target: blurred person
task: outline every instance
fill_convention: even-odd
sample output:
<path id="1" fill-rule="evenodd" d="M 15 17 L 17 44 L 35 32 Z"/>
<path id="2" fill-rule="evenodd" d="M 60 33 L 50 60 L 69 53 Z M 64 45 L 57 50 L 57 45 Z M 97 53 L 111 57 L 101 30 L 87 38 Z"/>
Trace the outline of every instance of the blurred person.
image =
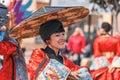
<path id="1" fill-rule="evenodd" d="M 62 76 L 66 74 L 66 72 L 62 73 L 62 70 L 60 70 L 53 75 L 50 74 L 54 73 L 57 69 L 59 69 L 60 66 L 58 65 L 61 64 L 63 66 L 67 67 L 70 71 L 66 77 L 65 75 L 66 79 L 61 79 L 64 80 L 82 80 L 80 79 L 84 80 L 82 79 L 83 77 L 84 79 L 85 80 L 92 80 L 88 69 L 87 67 L 80 66 L 76 65 L 66 57 L 61 55 L 60 56 L 61 52 L 59 51 L 65 47 L 65 31 L 63 27 L 63 25 L 60 21 L 56 19 L 51 19 L 53 20 L 46 21 L 45 23 L 41 24 L 40 28 L 39 29 L 39 34 L 43 40 L 46 44 L 46 48 L 44 49 L 39 49 L 39 48 L 34 50 L 32 53 L 32 55 L 29 61 L 28 66 L 28 71 L 30 75 L 30 80 L 37 80 L 41 79 L 46 80 L 51 80 L 55 79 L 56 80 L 60 80 L 57 78 L 61 75 L 62 75 Z M 54 60 L 53 64 L 52 64 L 50 69 L 54 71 L 52 72 L 50 72 L 50 70 L 45 73 L 47 79 L 41 78 L 41 76 L 45 74 L 42 74 L 45 72 L 44 69 L 46 66 L 51 60 Z M 58 62 L 58 64 L 56 64 L 55 63 L 54 68 L 55 66 L 58 68 L 54 69 L 56 68 L 53 69 L 53 65 L 57 60 Z M 57 76 L 54 75 L 56 74 Z M 60 74 L 61 72 L 62 74 Z M 58 75 L 59 73 L 59 76 Z M 51 77 L 53 78 L 50 78 Z"/>
<path id="2" fill-rule="evenodd" d="M 116 37 L 110 35 L 109 32 L 111 31 L 112 27 L 109 23 L 105 22 L 103 22 L 99 31 L 100 35 L 96 37 L 95 41 L 94 42 L 94 47 L 93 62 L 90 68 L 91 70 L 92 75 L 93 79 L 94 80 L 120 80 L 120 39 Z"/>
<path id="3" fill-rule="evenodd" d="M 25 66 L 26 68 L 25 64 L 24 59 L 21 54 L 22 53 L 19 47 L 19 43 L 18 41 L 14 39 L 9 37 L 9 30 L 8 28 L 10 24 L 9 23 L 10 20 L 8 14 L 9 11 L 8 10 L 3 4 L 0 4 L 0 79 L 3 80 L 28 80 L 27 77 L 27 72 Z"/>
<path id="4" fill-rule="evenodd" d="M 84 35 L 82 31 L 79 27 L 76 27 L 72 35 L 69 37 L 67 46 L 68 52 L 69 50 L 72 54 L 72 56 L 75 56 L 73 60 L 74 63 L 78 65 L 80 65 L 81 61 L 81 57 L 80 57 L 82 53 L 82 51 L 83 53 L 86 45 L 86 41 L 84 37 Z M 76 59 L 75 60 L 75 58 L 76 58 Z"/>
<path id="5" fill-rule="evenodd" d="M 83 58 L 81 60 L 81 66 L 86 66 L 90 67 L 91 63 L 91 59 L 93 52 L 93 44 L 91 40 L 85 47 L 83 54 Z"/>

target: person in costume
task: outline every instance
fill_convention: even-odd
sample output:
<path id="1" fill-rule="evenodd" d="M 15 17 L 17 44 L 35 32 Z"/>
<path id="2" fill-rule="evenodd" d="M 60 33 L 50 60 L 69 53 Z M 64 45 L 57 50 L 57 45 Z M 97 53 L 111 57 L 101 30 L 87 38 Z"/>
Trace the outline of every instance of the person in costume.
<path id="1" fill-rule="evenodd" d="M 92 80 L 91 77 L 91 76 L 87 67 L 80 66 L 76 65 L 66 57 L 61 55 L 59 54 L 61 54 L 60 49 L 64 48 L 65 44 L 65 31 L 63 27 L 63 24 L 57 19 L 53 19 L 51 20 L 44 22 L 46 23 L 41 24 L 39 29 L 39 33 L 41 37 L 46 44 L 46 47 L 41 49 L 35 49 L 32 53 L 31 58 L 29 60 L 27 68 L 28 66 L 28 72 L 30 75 L 30 80 Z M 57 61 L 59 63 L 54 65 L 55 66 L 57 66 L 56 71 L 58 67 L 59 69 L 59 64 L 63 65 L 63 66 L 67 67 L 68 71 L 69 71 L 68 75 L 64 76 L 67 77 L 63 79 L 59 78 L 60 74 L 61 73 L 62 73 L 61 75 L 67 74 L 66 73 L 67 71 L 63 73 L 60 71 L 62 70 L 60 70 L 53 75 L 50 75 L 53 73 L 49 71 L 53 69 L 51 68 L 46 72 L 46 76 L 45 78 L 41 78 L 42 75 L 45 75 L 41 73 L 44 73 L 44 70 L 46 66 L 51 60 L 55 60 L 54 61 L 53 63 Z M 55 76 L 55 74 L 59 74 L 59 76 Z M 55 72 L 55 70 L 52 71 Z"/>
<path id="2" fill-rule="evenodd" d="M 10 20 L 8 15 L 8 11 L 7 7 L 6 7 L 2 4 L 0 4 L 0 80 L 28 80 L 27 76 L 27 72 L 25 63 L 24 59 L 21 54 L 22 53 L 20 48 L 19 45 L 19 41 L 18 41 L 14 39 L 9 37 L 9 28 L 8 30 L 9 22 Z"/>
<path id="3" fill-rule="evenodd" d="M 117 37 L 113 36 L 112 37 L 109 33 L 112 28 L 110 24 L 106 22 L 103 22 L 99 31 L 99 35 L 97 37 L 94 42 L 94 54 L 93 54 L 94 56 L 93 63 L 90 68 L 92 73 L 93 80 L 120 80 L 120 39 Z"/>

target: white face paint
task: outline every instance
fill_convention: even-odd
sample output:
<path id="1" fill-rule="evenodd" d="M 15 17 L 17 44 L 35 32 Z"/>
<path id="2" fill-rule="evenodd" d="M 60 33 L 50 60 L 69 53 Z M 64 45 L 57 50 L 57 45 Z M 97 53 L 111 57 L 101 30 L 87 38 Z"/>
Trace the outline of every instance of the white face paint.
<path id="1" fill-rule="evenodd" d="M 7 7 L 11 4 L 11 0 L 0 0 L 0 4 L 1 3 Z"/>

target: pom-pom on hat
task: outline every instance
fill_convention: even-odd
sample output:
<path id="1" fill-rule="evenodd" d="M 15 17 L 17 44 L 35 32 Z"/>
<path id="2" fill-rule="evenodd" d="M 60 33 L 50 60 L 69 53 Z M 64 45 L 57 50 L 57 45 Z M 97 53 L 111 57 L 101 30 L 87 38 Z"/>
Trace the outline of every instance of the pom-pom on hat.
<path id="1" fill-rule="evenodd" d="M 46 42 L 46 40 L 49 40 L 51 35 L 54 33 L 61 32 L 65 32 L 64 27 L 63 29 L 63 24 L 57 19 L 53 19 L 51 20 L 50 20 L 40 25 L 39 32 L 40 35 L 44 42 Z"/>

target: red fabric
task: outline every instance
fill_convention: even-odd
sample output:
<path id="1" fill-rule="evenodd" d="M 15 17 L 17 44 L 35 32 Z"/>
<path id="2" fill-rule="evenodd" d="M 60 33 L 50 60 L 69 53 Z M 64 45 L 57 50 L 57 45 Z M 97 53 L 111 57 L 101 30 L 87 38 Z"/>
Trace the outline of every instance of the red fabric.
<path id="1" fill-rule="evenodd" d="M 120 42 L 119 38 L 111 36 L 105 37 L 100 36 L 97 38 L 96 39 L 94 43 L 94 57 L 98 57 L 104 55 L 101 53 L 106 52 L 115 52 L 115 55 L 120 56 Z"/>
<path id="2" fill-rule="evenodd" d="M 67 49 L 72 51 L 73 53 L 77 53 L 78 54 L 82 52 L 81 50 L 85 48 L 86 44 L 86 40 L 85 40 L 84 36 L 78 35 L 71 35 L 68 41 Z"/>
<path id="3" fill-rule="evenodd" d="M 4 63 L 3 61 L 3 67 L 4 68 L 0 69 L 0 80 L 9 80 L 7 79 L 12 80 L 12 68 L 13 70 L 12 63 L 12 59 L 10 57 L 11 54 L 16 51 L 16 45 L 10 42 L 3 41 L 1 42 L 0 43 L 0 55 L 3 55 L 4 57 L 4 61 L 3 59 Z"/>
<path id="4" fill-rule="evenodd" d="M 29 61 L 29 64 L 27 65 L 28 71 L 30 74 L 30 79 L 33 80 L 34 80 L 35 75 L 36 71 L 36 69 L 37 69 L 39 65 L 45 57 L 46 57 L 48 56 L 44 54 L 43 51 L 39 50 L 40 49 L 35 49 L 32 53 L 31 57 Z M 44 67 L 43 66 L 43 68 L 44 68 Z"/>
<path id="5" fill-rule="evenodd" d="M 12 0 L 12 1 L 8 7 L 9 10 L 12 10 L 15 5 L 16 1 L 17 0 Z"/>
<path id="6" fill-rule="evenodd" d="M 102 37 L 104 36 L 101 36 L 97 37 L 94 43 L 94 58 L 97 58 L 105 55 L 101 54 L 104 52 L 114 52 L 115 54 L 115 56 L 119 56 L 120 58 L 120 40 L 117 38 L 112 36 Z M 94 79 L 95 80 L 120 80 L 120 70 L 118 69 L 116 69 L 112 72 L 108 72 L 108 67 L 100 69 L 96 70 L 90 72 L 92 72 L 92 76 Z M 114 57 L 113 58 L 109 58 L 108 60 L 111 64 Z"/>
<path id="7" fill-rule="evenodd" d="M 94 80 L 120 80 L 120 70 L 119 69 L 115 69 L 115 71 L 111 73 L 112 72 L 108 72 L 108 68 L 106 68 L 108 67 L 97 70 L 91 71 L 93 79 Z"/>
<path id="8" fill-rule="evenodd" d="M 49 61 L 49 59 L 46 54 L 41 50 L 39 49 L 35 49 L 37 50 L 34 50 L 31 57 L 29 61 L 29 64 L 27 65 L 29 74 L 30 74 L 30 78 L 32 78 L 29 80 L 34 80 L 35 76 L 36 70 L 38 67 L 38 66 L 42 61 L 45 57 L 48 58 L 48 60 L 45 64 L 44 66 L 43 64 L 42 70 L 41 68 L 40 73 L 45 67 Z M 78 69 L 82 67 L 76 65 L 72 62 L 66 57 L 63 57 L 64 62 L 62 63 L 66 66 L 72 71 L 78 70 Z M 86 68 L 87 68 L 87 67 L 86 66 Z"/>
<path id="9" fill-rule="evenodd" d="M 75 65 L 72 61 L 67 58 L 68 57 L 63 56 L 64 62 L 63 64 L 68 67 L 71 71 L 75 71 L 83 67 L 84 67 L 88 68 L 85 66 L 81 66 Z"/>

